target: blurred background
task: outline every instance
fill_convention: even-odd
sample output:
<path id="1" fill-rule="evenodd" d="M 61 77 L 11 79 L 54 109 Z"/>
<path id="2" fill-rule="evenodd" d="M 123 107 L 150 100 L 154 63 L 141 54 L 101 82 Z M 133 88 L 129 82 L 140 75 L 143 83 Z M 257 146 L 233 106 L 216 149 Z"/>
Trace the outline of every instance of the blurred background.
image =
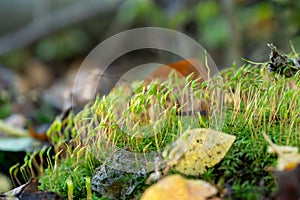
<path id="1" fill-rule="evenodd" d="M 235 63 L 239 66 L 245 63 L 241 58 L 257 62 L 263 62 L 268 61 L 270 51 L 266 44 L 273 43 L 284 53 L 291 52 L 290 41 L 295 46 L 296 51 L 300 51 L 300 1 L 290 0 L 26 0 L 11 0 L 0 2 L 0 119 L 4 119 L 7 123 L 17 127 L 40 126 L 52 122 L 56 115 L 70 106 L 66 100 L 70 98 L 70 89 L 77 70 L 85 57 L 94 47 L 107 38 L 122 31 L 137 27 L 152 26 L 169 28 L 184 33 L 198 41 L 208 52 L 220 69 L 228 67 Z M 8 154 L 1 154 L 1 151 L 23 151 L 29 146 L 16 145 L 20 149 L 10 149 L 6 143 L 0 142 L 0 160 L 1 172 L 8 174 L 9 166 L 16 162 L 12 158 L 10 164 L 5 163 Z M 154 51 L 129 53 L 129 58 L 134 57 L 146 61 L 156 55 Z M 121 59 L 114 64 L 126 62 Z M 0 132 L 0 136 L 5 134 Z"/>
<path id="2" fill-rule="evenodd" d="M 1 62 L 9 67 L 19 70 L 26 65 L 27 59 L 34 57 L 40 61 L 48 64 L 53 68 L 60 64 L 64 65 L 84 56 L 99 43 L 112 35 L 131 28 L 147 26 L 156 26 L 168 28 L 180 31 L 192 37 L 205 47 L 220 67 L 225 67 L 231 65 L 233 61 L 240 63 L 242 57 L 256 61 L 264 61 L 267 51 L 266 42 L 273 42 L 283 50 L 289 50 L 289 41 L 293 42 L 296 47 L 300 40 L 299 34 L 300 16 L 300 2 L 291 0 L 228 0 L 126 0 L 29 0 L 25 2 L 21 0 L 0 1 L 0 48 Z"/>

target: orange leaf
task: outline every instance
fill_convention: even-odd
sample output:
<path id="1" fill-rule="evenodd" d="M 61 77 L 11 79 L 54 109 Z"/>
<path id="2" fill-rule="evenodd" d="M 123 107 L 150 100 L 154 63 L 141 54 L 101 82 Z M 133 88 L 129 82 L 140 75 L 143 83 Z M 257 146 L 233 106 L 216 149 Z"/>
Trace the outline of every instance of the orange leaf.
<path id="1" fill-rule="evenodd" d="M 208 77 L 208 73 L 206 68 L 202 66 L 202 64 L 196 59 L 187 59 L 189 60 L 184 60 L 177 62 L 160 66 L 160 67 L 150 74 L 144 81 L 147 85 L 148 84 L 153 80 L 157 79 L 160 81 L 164 81 L 168 79 L 168 75 L 174 70 L 177 74 L 179 78 L 184 78 L 193 73 L 192 79 L 194 80 L 198 78 L 202 78 L 201 81 L 202 83 L 204 78 L 206 80 Z"/>

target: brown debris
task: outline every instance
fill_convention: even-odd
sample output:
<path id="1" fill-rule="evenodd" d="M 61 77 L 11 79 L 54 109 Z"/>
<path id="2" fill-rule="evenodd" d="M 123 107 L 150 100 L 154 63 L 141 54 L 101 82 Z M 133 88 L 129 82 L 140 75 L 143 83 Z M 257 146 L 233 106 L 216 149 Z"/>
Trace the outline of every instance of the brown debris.
<path id="1" fill-rule="evenodd" d="M 0 194 L 0 200 L 39 200 L 37 199 L 44 200 L 61 200 L 65 199 L 65 198 L 53 192 L 49 192 L 39 191 L 38 188 L 39 183 L 37 178 L 32 178 L 30 181 L 14 189 L 3 194 Z"/>

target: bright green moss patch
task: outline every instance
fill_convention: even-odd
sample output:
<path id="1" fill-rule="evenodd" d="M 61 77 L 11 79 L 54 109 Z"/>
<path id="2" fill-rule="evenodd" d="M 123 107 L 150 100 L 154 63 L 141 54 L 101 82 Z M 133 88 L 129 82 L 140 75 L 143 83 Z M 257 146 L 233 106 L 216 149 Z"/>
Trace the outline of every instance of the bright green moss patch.
<path id="1" fill-rule="evenodd" d="M 207 88 L 188 78 L 181 89 L 182 93 L 173 92 L 171 81 L 162 87 L 152 82 L 146 90 L 140 83 L 133 84 L 133 89 L 117 87 L 106 97 L 98 98 L 76 116 L 71 115 L 62 122 L 58 118 L 53 124 L 49 132 L 52 137 L 54 151 L 59 154 L 47 160 L 48 168 L 41 171 L 40 181 L 42 184 L 40 189 L 55 191 L 65 196 L 70 192 L 70 180 L 72 184 L 72 192 L 75 199 L 90 198 L 89 185 L 93 185 L 92 178 L 96 169 L 106 162 L 108 154 L 103 150 L 109 150 L 114 146 L 124 149 L 130 152 L 147 153 L 153 151 L 162 152 L 165 146 L 173 141 L 186 130 L 199 127 L 207 127 L 214 126 L 216 122 L 215 117 L 220 115 L 210 115 L 214 112 L 208 111 L 208 116 L 200 115 L 201 99 L 208 100 L 213 87 L 223 91 L 226 108 L 224 113 L 221 130 L 226 133 L 236 135 L 236 140 L 223 160 L 214 167 L 210 168 L 200 177 L 218 186 L 220 193 L 226 188 L 225 197 L 229 199 L 260 199 L 274 196 L 276 185 L 272 172 L 266 170 L 271 166 L 275 166 L 277 157 L 266 153 L 267 144 L 261 133 L 265 131 L 276 144 L 299 146 L 300 120 L 300 74 L 287 78 L 267 72 L 264 64 L 261 65 L 249 65 L 236 69 L 235 67 L 222 71 L 223 83 L 219 84 L 210 81 Z M 144 181 L 149 174 L 145 173 L 135 179 L 136 186 L 126 195 L 122 194 L 124 198 L 131 199 L 140 195 L 145 189 Z M 93 199 L 106 199 L 97 193 L 93 193 Z M 131 173 L 123 176 L 127 181 L 134 177 Z M 185 96 L 186 100 L 178 102 L 178 98 Z M 179 115 L 184 112 L 193 114 Z M 191 102 L 187 105 L 181 102 Z M 172 170 L 168 173 L 177 173 Z"/>

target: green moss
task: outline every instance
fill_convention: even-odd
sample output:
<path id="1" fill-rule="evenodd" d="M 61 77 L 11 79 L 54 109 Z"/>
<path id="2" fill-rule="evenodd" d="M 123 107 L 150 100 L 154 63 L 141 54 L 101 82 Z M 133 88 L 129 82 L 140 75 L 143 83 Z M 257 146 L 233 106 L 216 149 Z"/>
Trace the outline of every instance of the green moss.
<path id="1" fill-rule="evenodd" d="M 86 177 L 91 178 L 96 168 L 103 164 L 107 155 L 101 151 L 105 147 L 112 145 L 134 152 L 160 151 L 163 147 L 176 139 L 185 130 L 198 127 L 206 127 L 213 123 L 210 116 L 197 115 L 178 117 L 178 112 L 185 110 L 172 100 L 174 96 L 178 99 L 177 93 L 172 93 L 169 87 L 171 81 L 163 87 L 159 87 L 153 82 L 146 91 L 140 83 L 133 84 L 133 89 L 117 87 L 106 97 L 98 98 L 76 116 L 71 115 L 62 122 L 58 118 L 53 124 L 49 132 L 52 137 L 55 153 L 62 152 L 53 158 L 49 154 L 48 168 L 41 173 L 40 180 L 42 184 L 41 189 L 55 191 L 67 197 L 68 192 L 66 180 L 72 180 L 74 187 L 74 197 L 79 199 L 87 197 L 86 184 Z M 300 103 L 300 81 L 299 74 L 289 79 L 268 73 L 263 65 L 248 65 L 238 69 L 234 67 L 221 72 L 224 82 L 220 84 L 210 83 L 212 87 L 221 89 L 225 95 L 226 111 L 222 131 L 236 136 L 236 140 L 223 160 L 200 177 L 217 185 L 220 190 L 227 188 L 227 199 L 259 199 L 263 197 L 272 197 L 276 188 L 273 174 L 266 169 L 276 164 L 276 156 L 266 153 L 267 144 L 261 133 L 266 132 L 275 143 L 285 145 L 294 145 L 299 146 L 299 129 Z M 205 99 L 208 95 L 199 88 L 194 86 L 195 82 L 187 80 L 183 92 L 191 91 L 192 86 L 196 96 L 191 95 L 192 108 L 197 108 L 197 98 Z M 128 197 L 130 199 L 141 194 L 147 188 L 142 181 Z M 149 134 L 147 138 L 138 138 L 132 133 Z M 291 80 L 296 85 L 293 89 L 288 85 Z M 106 199 L 93 194 L 92 199 Z M 157 115 L 148 114 L 151 109 Z M 171 173 L 177 173 L 171 169 Z M 124 93 L 124 89 L 129 91 Z"/>
<path id="2" fill-rule="evenodd" d="M 73 196 L 77 199 L 83 199 L 87 197 L 86 178 L 91 179 L 95 168 L 100 163 L 90 158 L 87 159 L 82 157 L 77 160 L 72 160 L 71 158 L 63 159 L 55 163 L 55 166 L 49 167 L 46 169 L 40 179 L 41 184 L 40 187 L 41 189 L 49 191 L 54 191 L 64 196 L 68 196 L 67 179 L 71 180 L 74 186 L 73 191 Z"/>

